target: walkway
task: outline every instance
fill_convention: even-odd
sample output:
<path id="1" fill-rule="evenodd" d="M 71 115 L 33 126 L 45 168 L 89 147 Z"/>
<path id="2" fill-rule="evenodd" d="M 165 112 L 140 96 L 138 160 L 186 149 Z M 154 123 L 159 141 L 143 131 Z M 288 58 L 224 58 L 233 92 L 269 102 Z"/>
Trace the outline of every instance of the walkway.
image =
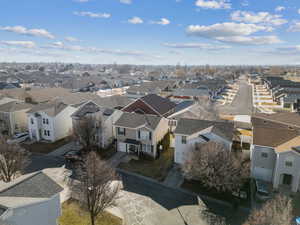
<path id="1" fill-rule="evenodd" d="M 171 187 L 180 187 L 184 180 L 183 175 L 182 177 L 182 172 L 181 172 L 179 167 L 175 165 L 174 165 L 172 169 L 169 172 L 163 183 Z"/>

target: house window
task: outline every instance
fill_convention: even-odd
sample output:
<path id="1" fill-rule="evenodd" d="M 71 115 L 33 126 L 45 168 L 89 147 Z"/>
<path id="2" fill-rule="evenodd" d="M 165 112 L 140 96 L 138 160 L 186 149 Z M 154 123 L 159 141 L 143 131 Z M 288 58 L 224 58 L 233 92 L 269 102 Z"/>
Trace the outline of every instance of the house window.
<path id="1" fill-rule="evenodd" d="M 44 130 L 44 135 L 47 136 L 47 132 L 48 131 Z"/>
<path id="2" fill-rule="evenodd" d="M 285 164 L 286 167 L 292 167 L 293 165 L 294 164 L 290 161 L 286 161 Z"/>
<path id="3" fill-rule="evenodd" d="M 125 128 L 118 127 L 117 131 L 118 129 L 118 135 L 124 135 L 124 137 L 126 132 Z"/>
<path id="4" fill-rule="evenodd" d="M 47 134 L 49 137 L 50 135 L 50 131 L 48 129 Z"/>
<path id="5" fill-rule="evenodd" d="M 49 119 L 46 119 L 46 124 L 49 124 Z"/>
<path id="6" fill-rule="evenodd" d="M 43 118 L 43 124 L 45 124 L 45 118 Z"/>
<path id="7" fill-rule="evenodd" d="M 187 142 L 187 137 L 186 136 L 182 136 L 181 142 L 183 143 L 181 144 L 186 144 Z"/>
<path id="8" fill-rule="evenodd" d="M 175 120 L 169 120 L 168 125 L 171 127 L 176 127 L 177 123 L 177 121 Z"/>
<path id="9" fill-rule="evenodd" d="M 33 118 L 30 119 L 32 125 L 33 123 L 34 125 L 34 121 Z"/>
<path id="10" fill-rule="evenodd" d="M 264 152 L 262 152 L 261 155 L 261 157 L 266 158 L 268 158 L 268 153 Z"/>
<path id="11" fill-rule="evenodd" d="M 147 131 L 138 131 L 138 138 L 141 140 L 152 140 L 152 133 Z"/>

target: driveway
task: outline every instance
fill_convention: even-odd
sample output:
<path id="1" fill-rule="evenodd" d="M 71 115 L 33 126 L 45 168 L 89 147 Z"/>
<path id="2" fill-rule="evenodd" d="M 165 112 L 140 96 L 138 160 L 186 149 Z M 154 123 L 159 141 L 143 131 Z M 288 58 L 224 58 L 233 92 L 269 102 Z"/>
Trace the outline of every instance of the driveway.
<path id="1" fill-rule="evenodd" d="M 44 155 L 38 154 L 34 154 L 33 152 L 30 157 L 30 161 L 29 165 L 25 168 L 24 172 L 26 173 L 30 173 L 38 171 L 49 168 L 55 168 L 62 167 L 64 164 L 65 166 L 65 161 L 63 157 L 57 157 Z"/>

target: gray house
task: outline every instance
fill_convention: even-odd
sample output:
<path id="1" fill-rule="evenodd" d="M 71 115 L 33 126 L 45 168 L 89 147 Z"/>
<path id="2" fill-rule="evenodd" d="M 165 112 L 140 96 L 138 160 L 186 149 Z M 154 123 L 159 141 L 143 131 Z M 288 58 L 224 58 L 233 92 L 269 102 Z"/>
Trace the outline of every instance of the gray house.
<path id="1" fill-rule="evenodd" d="M 30 174 L 24 175 L 9 183 L 0 183 L 0 220 L 12 225 L 57 225 L 57 219 L 61 214 L 60 197 L 60 193 L 64 189 L 55 182 L 55 181 L 42 172 L 37 172 Z"/>
<path id="2" fill-rule="evenodd" d="M 134 154 L 138 155 L 142 154 L 146 154 L 156 158 L 158 151 L 157 146 L 158 142 L 162 140 L 165 135 L 168 131 L 168 120 L 165 118 L 152 115 L 141 114 L 133 113 L 123 113 L 121 117 L 116 122 L 114 125 L 116 133 L 117 143 L 117 150 L 123 152 L 130 154 Z"/>

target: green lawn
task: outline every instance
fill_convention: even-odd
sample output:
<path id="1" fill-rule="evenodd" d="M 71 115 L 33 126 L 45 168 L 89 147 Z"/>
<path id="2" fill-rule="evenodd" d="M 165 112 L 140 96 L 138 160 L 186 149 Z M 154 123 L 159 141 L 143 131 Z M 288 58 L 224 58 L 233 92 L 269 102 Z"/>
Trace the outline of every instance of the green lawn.
<path id="1" fill-rule="evenodd" d="M 173 162 L 174 158 L 174 150 L 175 149 L 171 148 L 167 150 L 162 152 L 159 158 L 160 159 L 155 160 L 145 159 L 142 158 L 138 160 L 131 160 L 127 163 L 120 163 L 118 167 L 122 169 L 148 177 L 152 178 L 158 181 L 163 181 L 172 167 Z"/>
<path id="2" fill-rule="evenodd" d="M 59 219 L 59 225 L 90 225 L 90 221 L 88 212 L 83 210 L 76 201 L 71 200 L 66 202 L 62 205 L 62 215 Z M 96 225 L 119 225 L 123 224 L 121 219 L 110 214 L 105 212 L 103 215 L 98 217 L 96 223 Z"/>

